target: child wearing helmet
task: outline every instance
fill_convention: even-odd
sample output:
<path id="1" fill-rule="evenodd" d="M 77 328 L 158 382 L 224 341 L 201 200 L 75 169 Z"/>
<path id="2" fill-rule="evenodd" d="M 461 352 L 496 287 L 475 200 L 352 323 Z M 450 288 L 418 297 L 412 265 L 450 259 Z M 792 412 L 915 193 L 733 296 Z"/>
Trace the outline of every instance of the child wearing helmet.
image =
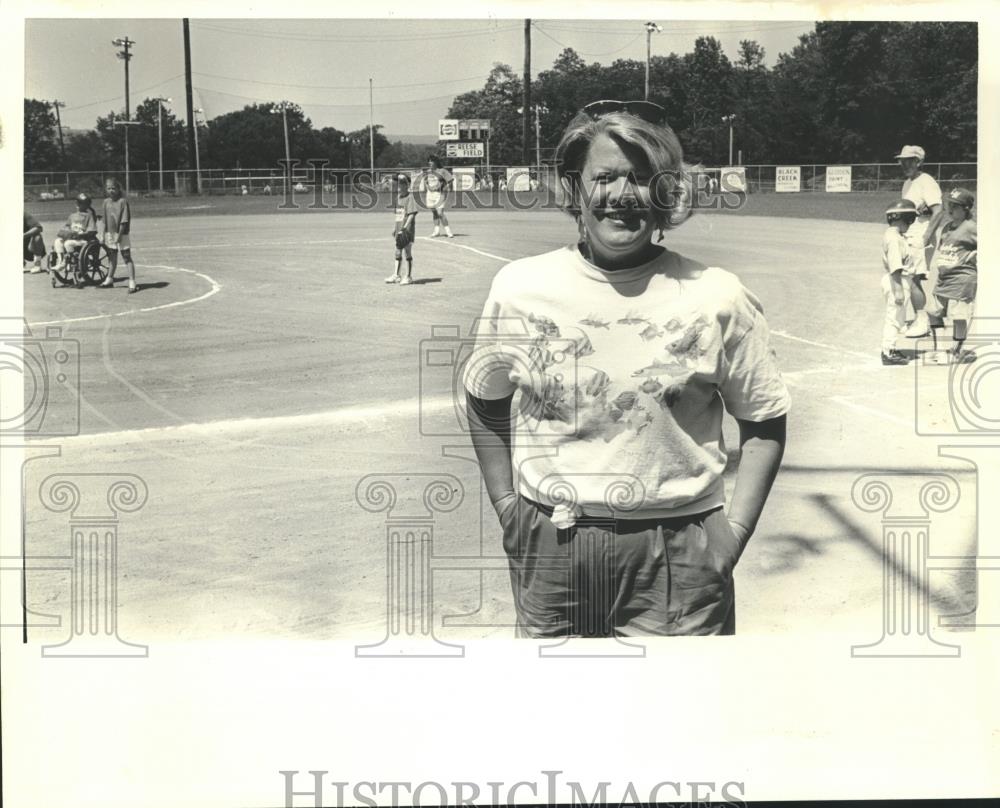
<path id="1" fill-rule="evenodd" d="M 97 237 L 98 225 L 97 215 L 92 206 L 92 200 L 84 193 L 79 193 L 75 200 L 77 209 L 71 214 L 53 242 L 53 248 L 57 255 L 57 262 L 54 268 L 58 270 L 65 267 L 67 252 L 73 252 Z"/>
<path id="2" fill-rule="evenodd" d="M 888 226 L 883 235 L 882 248 L 884 274 L 881 285 L 886 306 L 882 334 L 881 357 L 882 365 L 907 365 L 909 360 L 895 347 L 897 338 L 906 331 L 906 297 L 903 284 L 903 277 L 913 272 L 913 255 L 905 235 L 918 216 L 915 202 L 903 198 L 889 207 L 885 213 Z"/>
<path id="3" fill-rule="evenodd" d="M 400 173 L 396 177 L 397 190 L 395 208 L 395 226 L 392 234 L 395 242 L 395 254 L 394 273 L 385 279 L 386 283 L 409 285 L 412 281 L 412 247 L 415 231 L 415 218 L 420 209 L 414 196 L 410 191 L 410 179 L 408 175 Z M 405 251 L 407 266 L 406 276 L 401 276 L 402 258 Z"/>
<path id="4" fill-rule="evenodd" d="M 948 193 L 944 200 L 947 219 L 940 231 L 936 253 L 933 260 L 937 271 L 937 280 L 933 293 L 941 307 L 940 315 L 931 315 L 931 327 L 938 330 L 944 326 L 944 315 L 952 319 L 954 344 L 952 350 L 952 361 L 970 362 L 976 359 L 974 352 L 963 350 L 962 346 L 967 336 L 969 323 L 972 319 L 977 287 L 977 224 L 971 213 L 976 199 L 970 191 L 956 187 Z"/>

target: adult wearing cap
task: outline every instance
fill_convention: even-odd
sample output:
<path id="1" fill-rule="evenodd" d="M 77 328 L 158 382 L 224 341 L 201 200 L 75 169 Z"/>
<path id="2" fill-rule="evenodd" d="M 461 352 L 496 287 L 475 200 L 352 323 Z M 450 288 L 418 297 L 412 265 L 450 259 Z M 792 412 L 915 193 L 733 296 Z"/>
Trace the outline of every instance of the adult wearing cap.
<path id="1" fill-rule="evenodd" d="M 939 316 L 931 315 L 931 327 L 940 328 L 943 324 L 943 316 L 948 315 L 952 319 L 954 343 L 953 350 L 953 361 L 968 362 L 976 358 L 972 351 L 963 351 L 962 345 L 967 336 L 968 327 L 973 315 L 973 308 L 977 290 L 977 224 L 971 213 L 976 199 L 968 190 L 957 188 L 949 192 L 945 199 L 946 221 L 941 230 L 932 268 L 938 278 L 933 293 L 941 308 Z"/>
<path id="2" fill-rule="evenodd" d="M 910 301 L 914 314 L 914 321 L 905 333 L 906 337 L 920 337 L 929 333 L 929 321 L 926 306 L 930 302 L 932 311 L 936 312 L 937 308 L 935 301 L 928 301 L 924 288 L 925 279 L 931 289 L 934 285 L 934 278 L 928 278 L 929 255 L 933 253 L 933 237 L 942 215 L 942 195 L 940 187 L 935 179 L 921 169 L 926 155 L 924 149 L 916 145 L 905 145 L 895 157 L 899 162 L 906 179 L 903 184 L 902 197 L 910 200 L 916 205 L 917 219 L 907 232 L 907 240 L 913 254 L 914 262 L 912 275 L 907 276 Z"/>
<path id="3" fill-rule="evenodd" d="M 509 564 L 519 636 L 541 637 L 726 634 L 735 633 L 734 568 L 757 524 L 782 457 L 789 395 L 779 373 L 761 303 L 733 274 L 660 246 L 666 233 L 686 221 L 693 195 L 691 169 L 660 105 L 639 101 L 599 101 L 587 106 L 570 122 L 557 147 L 556 163 L 566 211 L 575 219 L 580 236 L 569 245 L 507 264 L 494 278 L 464 374 L 470 432 L 489 497 L 496 511 Z M 722 432 L 724 409 L 737 420 L 741 451 L 734 490 L 728 508 L 723 475 L 728 460 Z M 515 392 L 521 396 L 515 418 L 511 408 Z"/>

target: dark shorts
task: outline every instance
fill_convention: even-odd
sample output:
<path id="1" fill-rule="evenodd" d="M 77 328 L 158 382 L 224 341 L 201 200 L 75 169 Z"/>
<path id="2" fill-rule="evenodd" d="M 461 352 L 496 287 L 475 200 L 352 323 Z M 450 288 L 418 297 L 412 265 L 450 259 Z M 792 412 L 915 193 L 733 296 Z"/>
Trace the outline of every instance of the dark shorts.
<path id="1" fill-rule="evenodd" d="M 631 520 L 583 517 L 571 529 L 557 529 L 550 520 L 552 510 L 521 496 L 502 513 L 503 545 L 507 553 L 520 637 L 588 637 L 735 634 L 735 597 L 731 570 L 740 544 L 721 508 L 690 516 L 666 519 Z"/>
<path id="2" fill-rule="evenodd" d="M 26 240 L 24 244 L 23 257 L 25 261 L 33 260 L 46 254 L 46 251 L 43 238 L 41 234 L 37 234 Z"/>

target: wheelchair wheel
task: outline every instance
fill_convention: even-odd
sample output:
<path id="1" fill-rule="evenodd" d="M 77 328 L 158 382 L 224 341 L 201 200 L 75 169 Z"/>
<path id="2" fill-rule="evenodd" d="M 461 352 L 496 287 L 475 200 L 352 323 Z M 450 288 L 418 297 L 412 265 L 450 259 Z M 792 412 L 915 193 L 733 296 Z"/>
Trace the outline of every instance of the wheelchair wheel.
<path id="1" fill-rule="evenodd" d="M 110 259 L 108 251 L 104 245 L 98 242 L 91 242 L 82 249 L 79 259 L 80 263 L 80 277 L 86 283 L 98 284 L 104 281 L 110 270 Z"/>
<path id="2" fill-rule="evenodd" d="M 47 255 L 47 268 L 50 274 L 52 287 L 71 285 L 74 283 L 74 269 L 72 256 L 66 256 L 66 264 L 60 269 L 56 269 L 58 261 L 58 255 L 54 250 Z"/>

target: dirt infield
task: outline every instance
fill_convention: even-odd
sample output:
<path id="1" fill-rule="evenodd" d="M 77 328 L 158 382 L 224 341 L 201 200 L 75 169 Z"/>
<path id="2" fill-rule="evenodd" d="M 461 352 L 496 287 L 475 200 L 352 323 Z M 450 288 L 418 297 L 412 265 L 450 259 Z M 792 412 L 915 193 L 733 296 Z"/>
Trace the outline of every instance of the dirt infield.
<path id="1" fill-rule="evenodd" d="M 478 471 L 462 433 L 436 437 L 452 419 L 449 373 L 425 366 L 422 348 L 446 343 L 434 327 L 455 326 L 464 335 L 483 304 L 491 278 L 506 260 L 539 253 L 573 239 L 573 223 L 563 214 L 497 211 L 452 214 L 455 240 L 417 238 L 413 286 L 403 288 L 381 283 L 392 265 L 391 215 L 307 215 L 256 210 L 257 199 L 206 199 L 214 208 L 182 212 L 191 200 L 137 202 L 133 238 L 141 292 L 52 289 L 45 275 L 25 275 L 25 314 L 35 330 L 55 326 L 80 349 L 79 427 L 69 406 L 52 408 L 49 424 L 77 435 L 60 440 L 62 457 L 33 459 L 27 466 L 28 555 L 67 556 L 66 515 L 42 508 L 37 494 L 44 479 L 55 473 L 128 473 L 144 479 L 150 496 L 141 511 L 120 517 L 119 592 L 121 636 L 133 640 L 240 635 L 377 640 L 385 633 L 387 515 L 363 508 L 357 497 L 358 482 L 370 475 L 384 476 L 397 491 L 400 511 L 419 501 L 426 475 L 451 475 L 462 503 L 434 519 L 434 630 L 438 636 L 509 636 L 513 610 L 495 519 L 481 500 Z M 948 368 L 882 368 L 877 356 L 881 320 L 879 199 L 823 199 L 828 219 L 753 216 L 758 199 L 818 216 L 808 196 L 761 195 L 740 215 L 700 215 L 667 236 L 669 248 L 735 272 L 762 298 L 793 401 L 785 463 L 757 534 L 737 570 L 739 633 L 810 632 L 818 625 L 855 632 L 859 644 L 879 638 L 882 594 L 881 529 L 878 515 L 861 511 L 851 499 L 852 485 L 863 472 L 951 470 L 969 503 L 975 496 L 972 467 L 938 458 L 936 441 L 914 434 L 914 410 L 943 391 Z M 39 569 L 28 573 L 29 604 L 42 614 L 68 614 L 68 570 Z M 941 572 L 931 576 L 932 602 L 943 614 L 970 610 L 975 584 L 965 572 Z M 968 553 L 974 536 L 971 512 L 964 509 L 935 521 L 932 553 Z M 852 201 L 866 223 L 834 220 Z M 47 208 L 36 210 L 48 230 L 57 224 Z M 38 628 L 38 639 L 62 637 L 62 630 Z M 735 423 L 726 422 L 727 443 L 735 446 Z M 418 216 L 418 237 L 431 228 Z"/>

